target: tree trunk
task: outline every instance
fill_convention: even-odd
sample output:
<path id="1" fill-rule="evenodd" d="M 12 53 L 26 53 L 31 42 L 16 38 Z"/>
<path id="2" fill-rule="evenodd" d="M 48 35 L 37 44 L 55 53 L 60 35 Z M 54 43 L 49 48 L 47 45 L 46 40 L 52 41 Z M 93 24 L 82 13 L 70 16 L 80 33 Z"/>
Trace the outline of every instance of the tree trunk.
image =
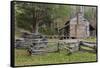
<path id="1" fill-rule="evenodd" d="M 33 25 L 33 31 L 31 32 L 35 33 L 38 33 L 38 24 L 39 24 L 36 20 Z"/>
<path id="2" fill-rule="evenodd" d="M 33 25 L 33 27 L 32 32 L 35 33 L 36 33 L 36 21 Z"/>
<path id="3" fill-rule="evenodd" d="M 38 23 L 36 23 L 36 31 L 34 32 L 38 33 Z"/>
<path id="4" fill-rule="evenodd" d="M 34 20 L 33 24 L 33 28 L 32 32 L 34 33 L 38 33 L 38 11 L 37 13 L 36 9 L 34 9 L 33 16 L 33 22 Z"/>

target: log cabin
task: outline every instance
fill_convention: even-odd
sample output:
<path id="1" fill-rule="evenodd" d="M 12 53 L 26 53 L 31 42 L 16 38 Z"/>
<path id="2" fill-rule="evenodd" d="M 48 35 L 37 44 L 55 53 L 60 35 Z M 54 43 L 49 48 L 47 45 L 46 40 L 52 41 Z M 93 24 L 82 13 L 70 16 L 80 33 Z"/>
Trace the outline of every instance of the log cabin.
<path id="1" fill-rule="evenodd" d="M 60 28 L 59 31 L 60 36 L 63 36 L 65 38 L 70 38 L 74 39 L 81 38 L 86 38 L 91 36 L 95 36 L 94 32 L 95 34 L 94 30 L 95 32 L 95 29 L 85 17 L 84 19 L 84 15 L 82 11 L 78 12 L 76 12 L 78 13 L 64 24 L 64 27 Z"/>

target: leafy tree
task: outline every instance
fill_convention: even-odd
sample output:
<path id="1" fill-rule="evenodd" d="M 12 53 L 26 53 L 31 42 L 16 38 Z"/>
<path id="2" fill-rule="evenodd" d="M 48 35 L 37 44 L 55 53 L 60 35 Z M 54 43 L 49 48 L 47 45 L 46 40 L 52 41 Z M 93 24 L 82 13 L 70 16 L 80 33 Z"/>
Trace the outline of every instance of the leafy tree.
<path id="1" fill-rule="evenodd" d="M 16 16 L 15 20 L 16 20 L 15 22 L 17 26 L 16 27 L 27 30 L 31 32 L 38 32 L 38 31 L 44 34 L 50 34 L 54 35 L 52 34 L 57 34 L 58 28 L 57 24 L 62 23 L 60 24 L 66 23 L 62 20 L 65 19 L 67 18 L 65 17 L 69 17 L 70 13 L 70 9 L 71 10 L 69 6 L 63 5 L 59 5 L 45 4 L 29 3 L 19 2 L 15 2 L 15 18 Z M 59 20 L 58 19 L 62 21 L 60 22 L 56 21 Z"/>

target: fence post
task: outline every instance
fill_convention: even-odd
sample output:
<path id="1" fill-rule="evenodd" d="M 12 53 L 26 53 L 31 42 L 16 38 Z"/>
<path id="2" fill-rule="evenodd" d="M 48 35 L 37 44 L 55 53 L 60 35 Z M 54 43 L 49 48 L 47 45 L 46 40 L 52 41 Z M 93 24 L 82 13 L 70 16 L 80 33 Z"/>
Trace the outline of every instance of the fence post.
<path id="1" fill-rule="evenodd" d="M 57 52 L 60 52 L 59 46 L 59 42 L 58 41 Z"/>
<path id="2" fill-rule="evenodd" d="M 79 45 L 79 51 L 81 51 L 82 40 L 81 42 L 80 40 Z"/>

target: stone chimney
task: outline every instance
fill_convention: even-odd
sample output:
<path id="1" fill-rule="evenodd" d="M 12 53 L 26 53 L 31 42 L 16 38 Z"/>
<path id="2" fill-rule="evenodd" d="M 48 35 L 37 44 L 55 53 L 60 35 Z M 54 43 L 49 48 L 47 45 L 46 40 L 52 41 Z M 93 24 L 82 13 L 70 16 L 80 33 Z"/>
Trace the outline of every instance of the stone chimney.
<path id="1" fill-rule="evenodd" d="M 83 17 L 84 15 L 84 6 L 80 6 L 80 9 L 79 11 Z"/>

